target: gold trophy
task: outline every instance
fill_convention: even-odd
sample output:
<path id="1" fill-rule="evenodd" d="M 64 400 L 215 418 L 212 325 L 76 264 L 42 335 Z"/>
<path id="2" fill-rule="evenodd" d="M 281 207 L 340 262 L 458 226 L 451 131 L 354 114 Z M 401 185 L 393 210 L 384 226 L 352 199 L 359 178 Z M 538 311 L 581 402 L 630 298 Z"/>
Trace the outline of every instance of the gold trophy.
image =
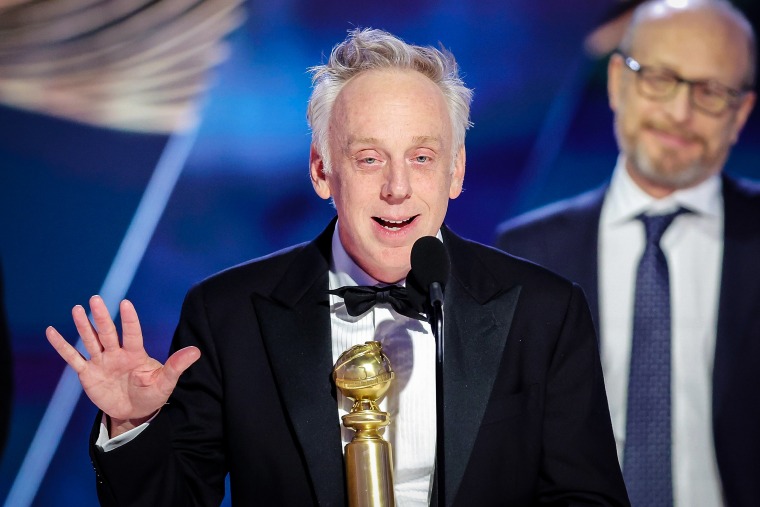
<path id="1" fill-rule="evenodd" d="M 382 351 L 380 342 L 373 341 L 351 347 L 338 358 L 333 370 L 333 378 L 337 387 L 344 395 L 354 401 L 350 412 L 342 417 L 343 425 L 356 431 L 352 441 L 346 445 L 345 456 L 349 507 L 393 507 L 395 503 L 393 484 L 392 450 L 390 443 L 384 440 L 378 433 L 379 429 L 390 424 L 390 414 L 379 410 L 376 401 L 382 397 L 390 386 L 394 376 L 389 359 Z"/>

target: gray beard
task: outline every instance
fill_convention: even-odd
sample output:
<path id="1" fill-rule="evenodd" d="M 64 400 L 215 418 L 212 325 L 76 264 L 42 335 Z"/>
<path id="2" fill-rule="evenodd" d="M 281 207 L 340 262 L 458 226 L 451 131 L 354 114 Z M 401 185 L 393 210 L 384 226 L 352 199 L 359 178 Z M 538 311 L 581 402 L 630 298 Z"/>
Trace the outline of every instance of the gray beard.
<path id="1" fill-rule="evenodd" d="M 695 161 L 688 164 L 669 171 L 664 169 L 662 164 L 655 163 L 644 151 L 641 147 L 637 146 L 632 155 L 631 161 L 635 170 L 644 178 L 654 184 L 674 190 L 688 188 L 696 185 L 705 179 L 710 174 L 710 170 L 704 165 L 702 161 Z"/>

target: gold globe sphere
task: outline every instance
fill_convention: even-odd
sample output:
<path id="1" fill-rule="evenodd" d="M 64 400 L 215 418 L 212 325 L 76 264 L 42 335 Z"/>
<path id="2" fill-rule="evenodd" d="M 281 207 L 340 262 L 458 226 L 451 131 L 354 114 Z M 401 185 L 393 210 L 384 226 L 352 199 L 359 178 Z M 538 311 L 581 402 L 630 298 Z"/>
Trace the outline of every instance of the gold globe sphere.
<path id="1" fill-rule="evenodd" d="M 333 378 L 337 387 L 345 396 L 358 402 L 363 401 L 373 402 L 383 396 L 388 389 L 394 376 L 390 362 L 387 356 L 383 353 L 381 344 L 375 341 L 354 346 L 344 352 L 337 360 L 333 370 Z"/>

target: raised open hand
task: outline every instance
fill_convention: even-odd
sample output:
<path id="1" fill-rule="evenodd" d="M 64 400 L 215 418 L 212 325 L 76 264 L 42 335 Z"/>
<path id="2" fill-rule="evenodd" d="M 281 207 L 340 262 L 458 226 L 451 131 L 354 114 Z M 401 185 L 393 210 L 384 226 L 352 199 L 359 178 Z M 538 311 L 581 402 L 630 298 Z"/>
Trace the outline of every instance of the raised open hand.
<path id="1" fill-rule="evenodd" d="M 172 354 L 163 365 L 146 353 L 139 321 L 135 308 L 127 299 L 120 303 L 123 340 L 121 344 L 114 323 L 102 299 L 94 295 L 90 300 L 90 307 L 95 325 L 91 324 L 83 307 L 79 304 L 73 308 L 72 313 L 75 324 L 90 358 L 86 360 L 52 325 L 46 329 L 47 339 L 60 355 L 77 373 L 83 388 L 89 399 L 111 419 L 110 436 L 114 437 L 144 422 L 163 406 L 174 389 L 181 374 L 201 356 L 198 347 L 186 347 Z"/>

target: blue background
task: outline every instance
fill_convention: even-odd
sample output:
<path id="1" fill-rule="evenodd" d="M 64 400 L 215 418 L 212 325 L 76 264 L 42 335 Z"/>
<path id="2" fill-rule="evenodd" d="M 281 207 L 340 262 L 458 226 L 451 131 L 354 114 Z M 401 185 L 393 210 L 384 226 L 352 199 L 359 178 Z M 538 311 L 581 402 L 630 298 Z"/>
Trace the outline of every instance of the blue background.
<path id="1" fill-rule="evenodd" d="M 453 1 L 316 2 L 280 0 L 247 4 L 246 22 L 228 37 L 232 55 L 213 72 L 213 85 L 202 98 L 202 120 L 184 168 L 127 293 L 140 314 L 149 353 L 164 360 L 185 291 L 193 283 L 225 267 L 314 237 L 334 214 L 330 204 L 316 197 L 308 179 L 309 134 L 304 115 L 311 84 L 306 68 L 320 62 L 353 26 L 383 28 L 417 45 L 444 45 L 457 55 L 466 83 L 475 90 L 464 193 L 451 204 L 447 224 L 463 235 L 489 244 L 498 222 L 536 206 L 599 184 L 608 177 L 617 155 L 606 97 L 605 62 L 584 55 L 583 39 L 617 2 L 606 0 L 571 2 L 561 0 Z M 10 439 L 0 466 L 0 500 L 5 499 L 65 365 L 43 337 L 46 325 L 54 325 L 73 341 L 76 337 L 69 310 L 99 291 L 169 136 L 103 129 L 0 106 L 0 251 L 5 279 L 6 306 L 12 335 L 15 391 Z M 94 477 L 87 453 L 87 440 L 96 409 L 82 396 L 32 505 L 96 505 Z M 759 178 L 760 124 L 754 113 L 729 161 L 728 171 Z"/>

